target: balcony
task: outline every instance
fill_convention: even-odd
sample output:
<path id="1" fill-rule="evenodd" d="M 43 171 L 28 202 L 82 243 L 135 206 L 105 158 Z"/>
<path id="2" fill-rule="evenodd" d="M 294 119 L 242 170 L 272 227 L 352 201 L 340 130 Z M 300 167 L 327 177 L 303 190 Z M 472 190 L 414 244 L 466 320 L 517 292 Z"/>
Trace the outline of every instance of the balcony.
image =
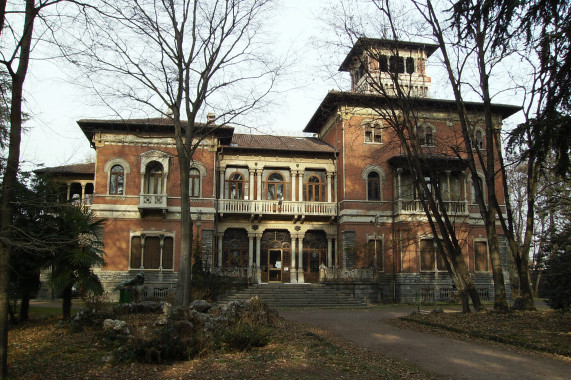
<path id="1" fill-rule="evenodd" d="M 148 210 L 152 210 L 167 211 L 167 194 L 140 194 L 139 203 L 138 207 L 140 211 Z"/>
<path id="2" fill-rule="evenodd" d="M 218 201 L 218 212 L 222 215 L 226 213 L 235 214 L 266 215 L 285 215 L 303 219 L 307 216 L 316 216 L 335 217 L 337 213 L 337 208 L 336 203 L 326 202 L 310 202 L 288 201 L 260 200 L 245 200 L 223 199 Z"/>
<path id="3" fill-rule="evenodd" d="M 395 209 L 396 214 L 424 214 L 424 209 L 420 200 L 404 200 L 400 199 L 396 202 Z M 441 204 L 445 207 L 444 208 L 448 215 L 468 215 L 468 206 L 467 201 L 445 201 Z"/>

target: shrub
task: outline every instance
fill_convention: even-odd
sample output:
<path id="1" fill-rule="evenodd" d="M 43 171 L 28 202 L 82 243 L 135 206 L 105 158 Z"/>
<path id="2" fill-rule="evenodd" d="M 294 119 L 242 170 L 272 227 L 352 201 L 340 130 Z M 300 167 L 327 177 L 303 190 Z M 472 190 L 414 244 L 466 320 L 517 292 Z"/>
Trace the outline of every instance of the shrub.
<path id="1" fill-rule="evenodd" d="M 227 345 L 229 349 L 234 350 L 245 351 L 255 347 L 263 347 L 269 343 L 271 335 L 271 330 L 267 327 L 255 324 L 251 324 L 246 322 L 239 322 L 221 333 L 220 340 Z"/>

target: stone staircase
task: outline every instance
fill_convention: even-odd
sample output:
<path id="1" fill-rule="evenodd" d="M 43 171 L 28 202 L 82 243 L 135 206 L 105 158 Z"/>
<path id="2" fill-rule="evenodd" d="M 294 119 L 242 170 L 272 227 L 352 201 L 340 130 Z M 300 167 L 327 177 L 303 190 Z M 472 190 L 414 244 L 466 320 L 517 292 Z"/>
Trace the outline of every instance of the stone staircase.
<path id="1" fill-rule="evenodd" d="M 358 300 L 349 292 L 345 292 L 336 290 L 323 284 L 293 284 L 280 283 L 276 284 L 256 284 L 220 299 L 217 303 L 223 305 L 232 300 L 244 300 L 252 297 L 257 296 L 270 306 L 276 308 L 295 308 L 314 307 L 318 308 L 327 307 L 359 307 L 366 306 L 366 304 Z"/>

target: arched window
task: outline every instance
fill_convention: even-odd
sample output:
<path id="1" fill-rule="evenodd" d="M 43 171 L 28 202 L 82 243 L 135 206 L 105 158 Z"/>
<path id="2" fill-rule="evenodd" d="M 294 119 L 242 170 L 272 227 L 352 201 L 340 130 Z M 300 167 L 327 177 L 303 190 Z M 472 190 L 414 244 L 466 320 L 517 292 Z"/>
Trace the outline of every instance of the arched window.
<path id="1" fill-rule="evenodd" d="M 282 174 L 278 172 L 273 172 L 268 175 L 266 183 L 266 191 L 268 200 L 284 200 L 285 190 L 285 183 L 284 178 Z"/>
<path id="2" fill-rule="evenodd" d="M 114 165 L 111 169 L 109 177 L 109 195 L 124 195 L 124 168 L 120 165 Z"/>
<path id="3" fill-rule="evenodd" d="M 324 197 L 325 188 L 324 184 L 317 175 L 310 176 L 305 185 L 305 201 L 312 201 L 319 202 L 324 201 L 323 197 Z"/>
<path id="4" fill-rule="evenodd" d="M 244 199 L 244 176 L 240 173 L 236 172 L 231 174 L 229 178 L 229 199 Z"/>
<path id="5" fill-rule="evenodd" d="M 380 182 L 380 177 L 379 173 L 375 171 L 371 171 L 367 177 L 367 200 L 372 201 L 381 201 Z"/>
<path id="6" fill-rule="evenodd" d="M 485 192 L 484 185 L 483 187 L 484 182 L 483 178 L 479 175 L 478 174 L 478 179 L 476 184 L 473 180 L 472 182 L 471 193 L 471 203 L 475 204 L 478 203 L 477 194 L 477 188 L 479 189 L 485 202 L 486 197 L 485 196 Z"/>
<path id="7" fill-rule="evenodd" d="M 191 168 L 189 174 L 189 181 L 190 185 L 189 192 L 190 197 L 194 197 L 196 198 L 200 197 L 201 192 L 200 191 L 200 173 L 198 169 L 194 168 Z"/>
<path id="8" fill-rule="evenodd" d="M 160 163 L 156 161 L 152 161 L 147 165 L 146 172 L 146 194 L 163 194 L 163 167 Z"/>

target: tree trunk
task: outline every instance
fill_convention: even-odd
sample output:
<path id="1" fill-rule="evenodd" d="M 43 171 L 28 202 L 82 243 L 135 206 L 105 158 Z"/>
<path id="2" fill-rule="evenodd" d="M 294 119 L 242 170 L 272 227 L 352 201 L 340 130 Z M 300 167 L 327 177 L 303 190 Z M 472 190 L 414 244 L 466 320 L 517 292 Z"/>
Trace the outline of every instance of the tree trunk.
<path id="1" fill-rule="evenodd" d="M 494 310 L 507 311 L 508 309 L 505 286 L 503 271 L 499 250 L 497 233 L 495 229 L 495 222 L 488 221 L 486 226 L 490 256 L 492 265 L 492 271 L 494 286 Z M 491 215 L 495 215 L 492 211 Z"/>
<path id="2" fill-rule="evenodd" d="M 16 72 L 11 72 L 12 82 L 12 93 L 10 109 L 10 137 L 8 157 L 5 170 L 2 187 L 2 192 L 0 228 L 0 374 L 2 379 L 7 378 L 8 317 L 8 296 L 7 291 L 9 272 L 9 257 L 10 253 L 9 242 L 10 228 L 12 220 L 12 204 L 14 197 L 14 189 L 17 182 L 17 175 L 19 167 L 19 161 L 22 124 L 22 102 L 23 86 L 27 71 L 29 60 L 33 30 L 33 23 L 36 15 L 34 7 L 34 0 L 26 0 L 26 8 L 24 30 L 20 42 L 20 58 Z"/>
<path id="3" fill-rule="evenodd" d="M 64 320 L 70 320 L 71 318 L 72 295 L 72 285 L 69 285 L 64 288 L 62 292 L 62 315 Z"/>

